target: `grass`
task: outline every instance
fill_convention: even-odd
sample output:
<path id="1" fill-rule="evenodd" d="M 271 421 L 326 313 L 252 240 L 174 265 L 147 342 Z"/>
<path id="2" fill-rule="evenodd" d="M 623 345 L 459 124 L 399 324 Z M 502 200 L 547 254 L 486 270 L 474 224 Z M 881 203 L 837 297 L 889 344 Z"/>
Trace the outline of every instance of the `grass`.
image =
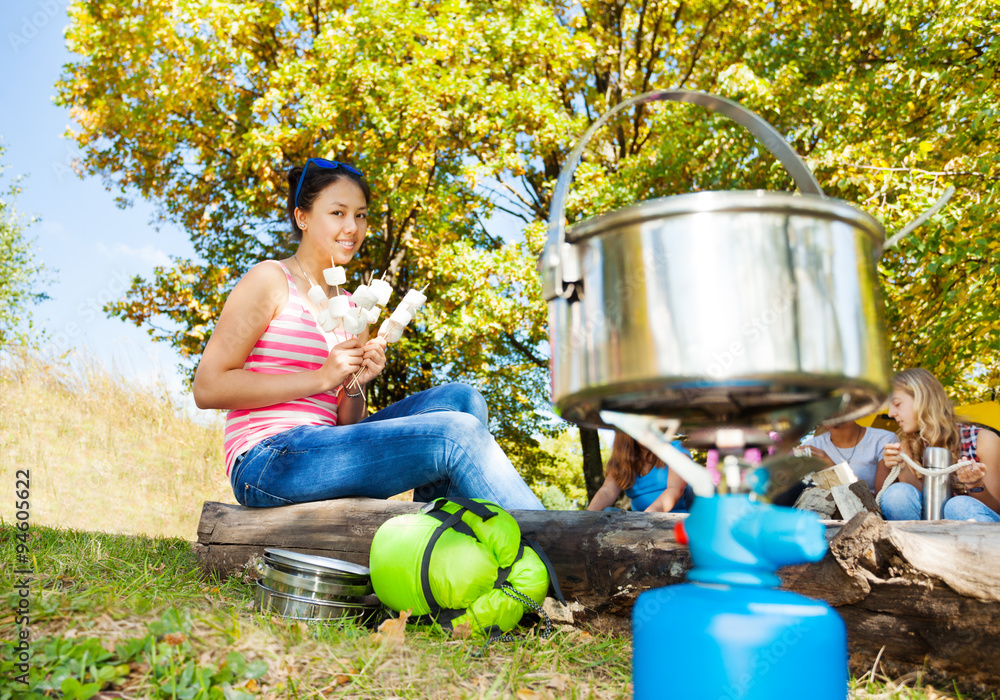
<path id="1" fill-rule="evenodd" d="M 221 425 L 201 425 L 179 414 L 162 388 L 136 388 L 92 362 L 79 371 L 21 356 L 0 370 L 0 465 L 5 483 L 13 490 L 16 470 L 30 470 L 30 540 L 19 542 L 12 498 L 0 502 L 0 698 L 167 698 L 431 698 L 622 698 L 631 696 L 630 639 L 562 626 L 548 639 L 540 639 L 533 629 L 522 630 L 516 643 L 495 643 L 483 657 L 477 640 L 453 639 L 439 628 L 408 626 L 400 639 L 354 624 L 308 624 L 254 612 L 248 575 L 219 580 L 202 576 L 192 546 L 203 500 L 233 501 L 222 467 Z M 871 673 L 851 682 L 850 699 L 934 700 L 952 696 L 922 685 L 919 678 L 889 679 Z M 20 573 L 26 565 L 30 570 L 30 667 L 27 686 L 16 683 Z"/>
<path id="2" fill-rule="evenodd" d="M 31 684 L 27 695 L 0 691 L 0 697 L 44 697 L 46 692 L 109 689 L 131 697 L 238 697 L 244 693 L 266 697 L 306 698 L 334 694 L 360 698 L 547 697 L 604 698 L 628 696 L 630 678 L 628 640 L 564 628 L 545 641 L 528 632 L 516 643 L 495 643 L 482 658 L 479 641 L 453 639 L 438 628 L 407 628 L 400 643 L 356 624 L 310 624 L 254 613 L 249 585 L 238 576 L 222 581 L 201 578 L 190 544 L 183 540 L 89 533 L 53 528 L 36 528 L 30 544 L 33 571 L 31 628 L 32 636 Z M 16 599 L 14 570 L 6 565 L 0 577 L 0 587 L 8 591 L 0 624 L 2 676 L 11 679 Z M 4 562 L 14 561 L 15 529 L 6 523 L 0 534 Z"/>
<path id="3" fill-rule="evenodd" d="M 163 386 L 138 387 L 92 360 L 83 360 L 77 370 L 22 354 L 11 358 L 0 367 L 0 472 L 11 489 L 17 469 L 30 471 L 31 520 L 34 524 L 119 533 L 173 536 L 195 540 L 201 503 L 207 500 L 235 503 L 223 466 L 221 419 L 210 425 L 201 425 L 178 412 Z M 0 498 L 0 517 L 10 522 L 14 517 L 14 500 Z"/>

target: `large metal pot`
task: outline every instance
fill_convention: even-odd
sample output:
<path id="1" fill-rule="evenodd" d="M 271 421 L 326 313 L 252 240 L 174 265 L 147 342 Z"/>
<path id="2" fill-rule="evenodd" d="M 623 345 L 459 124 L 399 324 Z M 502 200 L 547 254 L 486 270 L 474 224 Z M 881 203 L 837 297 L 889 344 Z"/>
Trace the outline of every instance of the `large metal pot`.
<path id="1" fill-rule="evenodd" d="M 604 410 L 681 418 L 686 425 L 748 425 L 787 433 L 802 433 L 821 419 L 845 420 L 873 411 L 888 394 L 890 371 L 876 265 L 885 231 L 873 217 L 842 202 L 825 197 L 812 174 L 777 131 L 759 117 L 726 99 L 691 91 L 656 91 L 628 100 L 604 115 L 584 135 L 560 174 L 551 206 L 548 243 L 540 264 L 549 311 L 552 400 L 562 417 L 584 425 L 607 426 L 598 413 Z M 689 101 L 725 115 L 744 126 L 782 162 L 794 178 L 802 195 L 765 191 L 703 192 L 647 201 L 564 228 L 564 213 L 568 187 L 587 141 L 611 116 L 633 105 L 656 100 Z"/>

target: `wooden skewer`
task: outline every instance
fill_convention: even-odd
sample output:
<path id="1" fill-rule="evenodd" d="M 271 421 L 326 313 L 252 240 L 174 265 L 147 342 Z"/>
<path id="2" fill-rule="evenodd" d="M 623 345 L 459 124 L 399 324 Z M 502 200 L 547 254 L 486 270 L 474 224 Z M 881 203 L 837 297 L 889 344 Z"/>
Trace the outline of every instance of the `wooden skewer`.
<path id="1" fill-rule="evenodd" d="M 360 389 L 360 386 L 358 378 L 362 370 L 360 370 L 352 376 L 352 381 L 348 385 L 348 389 L 352 386 L 356 386 Z"/>

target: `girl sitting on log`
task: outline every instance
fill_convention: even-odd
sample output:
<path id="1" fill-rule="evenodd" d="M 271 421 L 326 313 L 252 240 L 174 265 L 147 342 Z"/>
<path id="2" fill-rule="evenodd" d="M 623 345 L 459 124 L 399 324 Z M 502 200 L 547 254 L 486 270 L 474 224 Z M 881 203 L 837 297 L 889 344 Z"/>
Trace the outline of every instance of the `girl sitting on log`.
<path id="1" fill-rule="evenodd" d="M 588 506 L 588 511 L 603 510 L 613 506 L 623 490 L 630 499 L 632 511 L 663 512 L 688 512 L 693 498 L 693 491 L 681 477 L 667 467 L 651 452 L 631 437 L 621 432 L 616 432 L 611 454 L 607 464 L 605 481 Z M 689 452 L 677 440 L 671 444 L 689 456 Z"/>
<path id="2" fill-rule="evenodd" d="M 341 329 L 327 332 L 317 323 L 321 313 L 308 291 L 324 280 L 324 269 L 350 263 L 367 234 L 370 191 L 361 171 L 346 163 L 310 158 L 304 168 L 292 168 L 288 175 L 287 211 L 293 240 L 300 242 L 293 257 L 263 261 L 247 272 L 229 295 L 197 369 L 192 393 L 199 408 L 229 409 L 225 435 L 226 466 L 237 501 L 244 506 L 265 507 L 353 496 L 384 498 L 415 488 L 414 500 L 428 500 L 445 495 L 486 498 L 507 509 L 543 509 L 541 504 L 516 471 L 487 429 L 487 405 L 477 390 L 464 384 L 449 384 L 415 394 L 368 416 L 364 387 L 385 368 L 386 339 L 369 336 L 367 328 L 358 337 Z M 327 297 L 334 288 L 324 285 Z"/>
<path id="3" fill-rule="evenodd" d="M 901 451 L 920 464 L 925 447 L 943 447 L 948 449 L 955 461 L 973 460 L 973 464 L 957 469 L 952 478 L 954 495 L 944 504 L 944 518 L 952 520 L 972 520 L 982 522 L 1000 522 L 1000 439 L 993 431 L 975 425 L 958 422 L 951 403 L 939 381 L 926 369 L 912 368 L 899 373 L 893 378 L 889 414 L 899 425 L 900 442 L 887 445 L 884 452 L 884 466 L 880 464 L 877 483 L 880 487 L 893 467 L 902 464 L 897 483 L 891 484 L 882 495 L 881 508 L 887 520 L 919 520 L 922 513 L 922 478 L 899 457 Z"/>

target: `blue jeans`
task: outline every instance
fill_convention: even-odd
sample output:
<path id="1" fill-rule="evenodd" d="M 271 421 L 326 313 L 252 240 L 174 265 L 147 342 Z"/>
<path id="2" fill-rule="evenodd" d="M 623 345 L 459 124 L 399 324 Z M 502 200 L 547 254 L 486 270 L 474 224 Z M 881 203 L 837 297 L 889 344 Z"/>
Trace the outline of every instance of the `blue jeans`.
<path id="1" fill-rule="evenodd" d="M 406 398 L 350 426 L 298 426 L 261 441 L 237 460 L 230 473 L 236 501 L 247 507 L 268 507 L 354 496 L 384 498 L 414 489 L 414 501 L 428 501 L 441 496 L 461 496 L 488 499 L 509 510 L 543 510 L 542 504 L 529 489 L 488 430 L 487 405 L 479 392 L 466 384 L 451 384 L 430 389 Z"/>
<path id="2" fill-rule="evenodd" d="M 912 485 L 907 483 L 898 482 L 891 485 L 882 496 L 881 509 L 886 520 L 920 520 L 922 516 L 922 492 Z M 959 495 L 950 498 L 944 503 L 943 520 L 971 520 L 979 522 L 1000 522 L 1000 515 L 971 496 Z"/>

